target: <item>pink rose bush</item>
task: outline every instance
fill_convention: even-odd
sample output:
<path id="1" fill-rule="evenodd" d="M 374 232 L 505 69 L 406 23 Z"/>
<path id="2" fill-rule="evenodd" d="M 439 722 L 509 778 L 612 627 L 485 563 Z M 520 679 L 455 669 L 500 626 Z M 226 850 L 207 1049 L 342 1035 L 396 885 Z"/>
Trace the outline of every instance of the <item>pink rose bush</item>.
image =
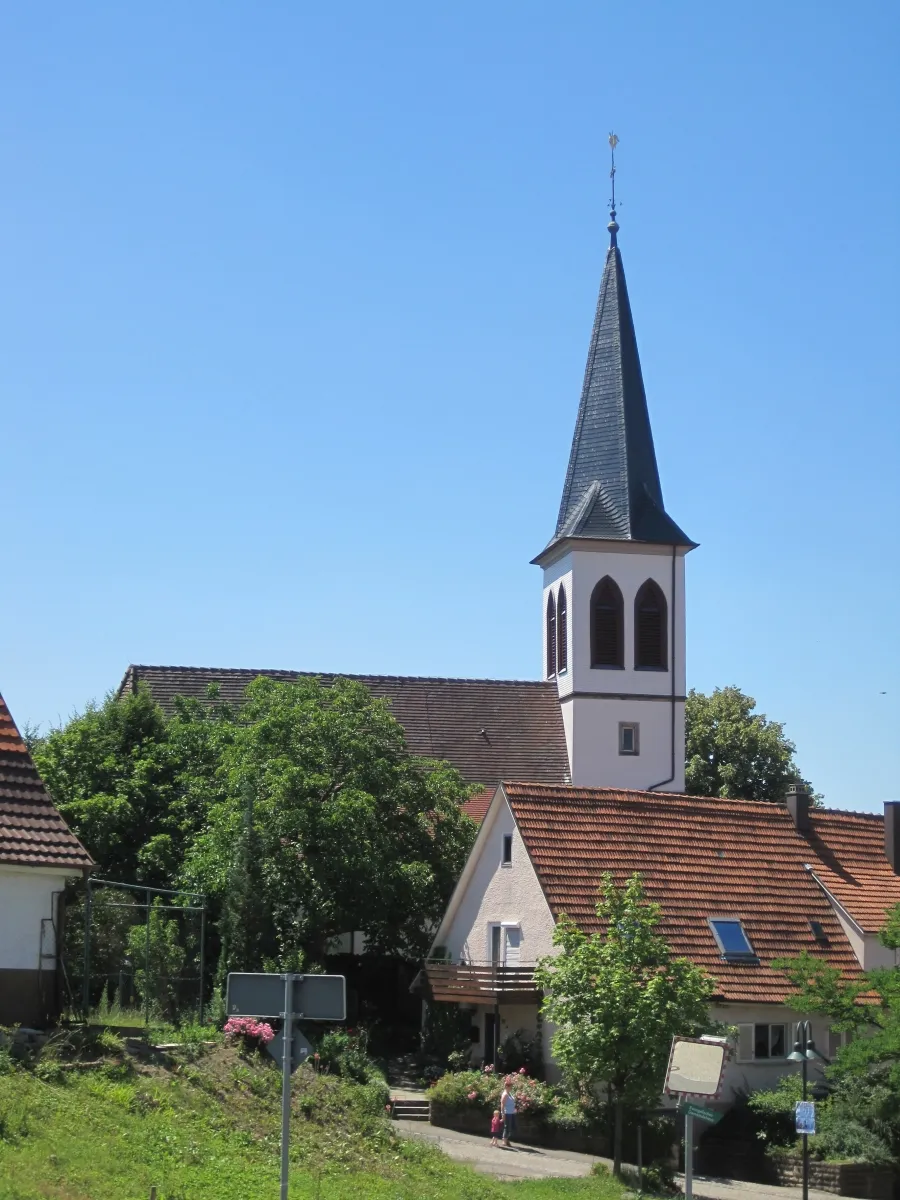
<path id="1" fill-rule="evenodd" d="M 230 1044 L 240 1043 L 243 1051 L 264 1049 L 273 1039 L 275 1035 L 272 1026 L 265 1022 L 258 1021 L 254 1018 L 232 1017 L 226 1023 L 224 1027 L 225 1040 Z"/>
<path id="2" fill-rule="evenodd" d="M 549 1114 L 559 1102 L 556 1090 L 550 1085 L 528 1076 L 521 1071 L 505 1077 L 491 1070 L 485 1069 L 444 1074 L 428 1091 L 428 1097 L 435 1104 L 457 1109 L 475 1107 L 479 1109 L 492 1111 L 499 1107 L 500 1096 L 506 1084 L 515 1097 L 518 1112 L 539 1116 Z"/>

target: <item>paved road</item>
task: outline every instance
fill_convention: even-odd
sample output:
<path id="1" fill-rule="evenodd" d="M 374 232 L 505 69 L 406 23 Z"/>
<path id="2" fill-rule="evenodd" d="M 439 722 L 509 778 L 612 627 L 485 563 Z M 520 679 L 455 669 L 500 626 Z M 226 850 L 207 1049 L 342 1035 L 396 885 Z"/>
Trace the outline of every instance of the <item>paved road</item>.
<path id="1" fill-rule="evenodd" d="M 399 1133 L 433 1143 L 454 1160 L 467 1163 L 479 1172 L 506 1180 L 588 1176 L 595 1163 L 601 1162 L 612 1168 L 611 1160 L 571 1152 L 515 1144 L 510 1148 L 490 1146 L 489 1138 L 463 1133 L 422 1122 L 399 1120 L 394 1123 Z M 694 1200 L 801 1200 L 803 1189 L 780 1187 L 694 1176 Z M 810 1188 L 808 1200 L 834 1200 L 834 1194 Z"/>
<path id="2" fill-rule="evenodd" d="M 437 1144 L 451 1159 L 467 1163 L 479 1172 L 508 1180 L 533 1179 L 555 1176 L 576 1177 L 589 1175 L 594 1163 L 602 1160 L 583 1154 L 515 1144 L 510 1147 L 491 1147 L 489 1138 L 459 1132 L 421 1122 L 399 1120 L 394 1123 L 399 1133 Z"/>
<path id="3" fill-rule="evenodd" d="M 695 1176 L 693 1189 L 695 1200 L 747 1200 L 751 1197 L 755 1200 L 799 1200 L 802 1196 L 802 1187 L 783 1187 L 753 1183 L 712 1179 Z M 808 1194 L 810 1200 L 834 1200 L 834 1193 L 811 1188 Z M 678 1181 L 683 1185 L 683 1177 L 679 1176 Z"/>

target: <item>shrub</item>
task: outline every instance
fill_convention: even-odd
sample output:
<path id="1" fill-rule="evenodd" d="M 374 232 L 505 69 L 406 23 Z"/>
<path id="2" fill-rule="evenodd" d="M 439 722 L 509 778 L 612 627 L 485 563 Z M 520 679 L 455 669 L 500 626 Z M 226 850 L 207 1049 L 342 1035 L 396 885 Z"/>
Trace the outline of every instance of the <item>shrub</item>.
<path id="1" fill-rule="evenodd" d="M 523 1071 L 507 1077 L 497 1074 L 491 1069 L 486 1068 L 480 1071 L 472 1070 L 443 1075 L 428 1091 L 429 1100 L 452 1109 L 476 1108 L 482 1110 L 492 1111 L 498 1107 L 505 1077 L 511 1079 L 511 1090 L 516 1098 L 517 1112 L 546 1117 L 560 1101 L 553 1087 L 529 1076 Z"/>
<path id="2" fill-rule="evenodd" d="M 817 1134 L 810 1142 L 810 1153 L 818 1159 L 886 1164 L 893 1161 L 890 1139 L 890 1121 L 879 1120 L 880 1103 L 877 1087 L 869 1080 L 857 1080 L 855 1087 L 846 1079 L 834 1095 L 816 1103 Z M 774 1089 L 752 1093 L 747 1102 L 757 1121 L 756 1135 L 771 1150 L 793 1152 L 797 1146 L 795 1127 L 795 1105 L 802 1095 L 801 1079 L 797 1074 L 782 1079 Z"/>
<path id="3" fill-rule="evenodd" d="M 368 1033 L 364 1028 L 346 1030 L 338 1029 L 328 1032 L 321 1038 L 313 1058 L 314 1063 L 318 1069 L 361 1083 L 366 1083 L 372 1080 L 383 1080 L 382 1074 L 368 1054 Z"/>
<path id="4" fill-rule="evenodd" d="M 570 1130 L 588 1130 L 592 1125 L 591 1115 L 582 1103 L 578 1100 L 561 1097 L 555 1097 L 547 1113 L 547 1123 L 556 1128 Z"/>
<path id="5" fill-rule="evenodd" d="M 224 1032 L 226 1041 L 233 1044 L 239 1043 L 243 1052 L 258 1051 L 265 1048 L 274 1038 L 274 1031 L 268 1023 L 258 1021 L 252 1018 L 232 1017 L 225 1023 Z"/>

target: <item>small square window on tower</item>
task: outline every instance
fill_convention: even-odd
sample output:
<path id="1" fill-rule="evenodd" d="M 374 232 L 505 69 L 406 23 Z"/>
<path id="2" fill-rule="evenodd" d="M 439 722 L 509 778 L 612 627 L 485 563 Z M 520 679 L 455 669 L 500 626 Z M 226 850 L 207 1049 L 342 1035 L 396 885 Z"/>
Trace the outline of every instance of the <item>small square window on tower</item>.
<path id="1" fill-rule="evenodd" d="M 639 746 L 639 723 L 619 723 L 619 755 L 637 755 L 640 753 Z"/>
<path id="2" fill-rule="evenodd" d="M 510 834 L 503 836 L 502 847 L 502 865 L 507 866 L 511 865 L 512 859 L 513 838 Z"/>

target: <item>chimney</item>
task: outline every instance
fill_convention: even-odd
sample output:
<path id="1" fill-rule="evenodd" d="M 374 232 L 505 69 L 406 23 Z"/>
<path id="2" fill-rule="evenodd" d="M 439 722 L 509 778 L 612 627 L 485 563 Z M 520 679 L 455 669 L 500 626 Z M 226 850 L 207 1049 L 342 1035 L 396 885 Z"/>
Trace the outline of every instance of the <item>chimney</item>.
<path id="1" fill-rule="evenodd" d="M 810 830 L 810 822 L 809 815 L 811 798 L 802 783 L 794 783 L 789 787 L 785 797 L 785 803 L 788 811 L 792 818 L 797 831 L 804 834 Z"/>
<path id="2" fill-rule="evenodd" d="M 900 801 L 887 801 L 884 805 L 885 849 L 886 856 L 895 874 L 900 875 Z"/>

